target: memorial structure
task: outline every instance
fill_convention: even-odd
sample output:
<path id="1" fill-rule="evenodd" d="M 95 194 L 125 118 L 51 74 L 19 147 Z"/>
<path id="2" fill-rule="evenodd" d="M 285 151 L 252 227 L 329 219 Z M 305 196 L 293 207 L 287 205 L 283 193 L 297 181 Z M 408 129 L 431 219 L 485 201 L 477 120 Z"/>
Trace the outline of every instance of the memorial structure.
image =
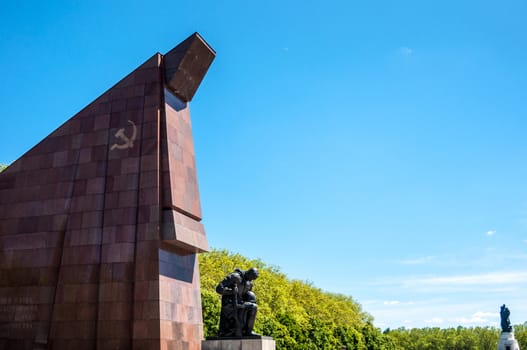
<path id="1" fill-rule="evenodd" d="M 256 295 L 252 292 L 253 282 L 258 276 L 258 271 L 255 267 L 245 271 L 238 269 L 224 278 L 217 286 L 216 290 L 222 297 L 222 304 L 220 317 L 219 334 L 220 337 L 258 336 L 253 331 L 255 321 L 257 312 Z"/>
<path id="2" fill-rule="evenodd" d="M 498 350 L 520 350 L 519 345 L 517 341 L 514 336 L 513 329 L 510 322 L 509 315 L 510 317 L 510 312 L 505 304 L 500 307 L 500 318 L 501 322 L 500 322 L 502 330 L 498 344 Z"/>
<path id="3" fill-rule="evenodd" d="M 203 336 L 199 272 L 196 254 L 209 250 L 202 223 L 189 110 L 189 104 L 216 54 L 196 32 L 165 55 L 157 53 L 40 142 L 0 174 L 0 349 L 65 349 L 69 350 L 108 349 L 200 349 Z"/>
<path id="4" fill-rule="evenodd" d="M 262 336 L 253 332 L 257 311 L 256 296 L 252 290 L 253 286 L 253 281 L 258 278 L 260 272 L 255 268 L 251 268 L 246 271 L 237 269 L 232 273 L 226 276 L 216 287 L 216 292 L 222 296 L 222 302 L 219 329 L 219 333 L 217 337 L 208 337 L 202 344 L 202 350 L 274 350 L 276 345 L 274 340 L 270 337 Z"/>

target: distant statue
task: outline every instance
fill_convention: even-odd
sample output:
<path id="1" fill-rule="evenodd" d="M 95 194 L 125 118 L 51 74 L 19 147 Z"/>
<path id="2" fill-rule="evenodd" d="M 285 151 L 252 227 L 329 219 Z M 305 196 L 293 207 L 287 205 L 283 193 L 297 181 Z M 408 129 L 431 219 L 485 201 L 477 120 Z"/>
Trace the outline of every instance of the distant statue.
<path id="1" fill-rule="evenodd" d="M 512 327 L 510 323 L 510 318 L 509 320 L 510 313 L 509 309 L 503 304 L 500 309 L 500 313 L 501 323 L 502 332 L 510 332 L 512 331 Z"/>
<path id="2" fill-rule="evenodd" d="M 228 337 L 259 336 L 253 330 L 257 311 L 256 298 L 255 294 L 252 292 L 253 282 L 258 276 L 258 271 L 255 267 L 245 271 L 237 269 L 232 273 L 228 275 L 217 285 L 216 290 L 222 297 L 222 304 L 220 316 L 219 333 L 219 337 Z"/>

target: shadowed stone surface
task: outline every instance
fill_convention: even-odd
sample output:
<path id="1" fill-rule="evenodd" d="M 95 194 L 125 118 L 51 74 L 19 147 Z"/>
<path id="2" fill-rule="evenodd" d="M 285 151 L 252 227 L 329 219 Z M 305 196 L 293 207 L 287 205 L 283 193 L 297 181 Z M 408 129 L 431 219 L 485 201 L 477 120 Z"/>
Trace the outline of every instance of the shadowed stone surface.
<path id="1" fill-rule="evenodd" d="M 273 338 L 264 336 L 257 336 L 259 337 L 229 338 L 209 337 L 204 341 L 202 343 L 202 350 L 275 350 L 276 346 Z"/>
<path id="2" fill-rule="evenodd" d="M 203 337 L 197 253 L 209 250 L 201 215 L 188 102 L 195 92 L 215 54 L 198 34 L 194 34 L 166 55 L 157 53 L 30 150 L 0 174 L 0 349 L 199 349 Z M 179 98 L 171 86 L 177 86 L 185 92 Z M 188 59 L 186 47 L 191 48 L 192 59 Z M 178 62 L 185 65 L 178 70 Z M 164 63 L 170 61 L 170 70 Z"/>

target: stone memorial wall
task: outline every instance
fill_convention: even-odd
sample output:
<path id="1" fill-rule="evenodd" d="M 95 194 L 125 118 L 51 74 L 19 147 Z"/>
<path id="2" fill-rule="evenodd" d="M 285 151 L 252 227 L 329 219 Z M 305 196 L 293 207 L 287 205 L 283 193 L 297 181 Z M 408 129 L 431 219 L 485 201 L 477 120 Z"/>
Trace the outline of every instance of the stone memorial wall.
<path id="1" fill-rule="evenodd" d="M 0 349 L 199 349 L 203 337 L 197 253 L 207 251 L 208 245 L 201 219 L 201 214 L 189 109 L 188 105 L 215 56 L 208 44 L 196 33 L 165 55 L 157 53 L 0 173 Z"/>

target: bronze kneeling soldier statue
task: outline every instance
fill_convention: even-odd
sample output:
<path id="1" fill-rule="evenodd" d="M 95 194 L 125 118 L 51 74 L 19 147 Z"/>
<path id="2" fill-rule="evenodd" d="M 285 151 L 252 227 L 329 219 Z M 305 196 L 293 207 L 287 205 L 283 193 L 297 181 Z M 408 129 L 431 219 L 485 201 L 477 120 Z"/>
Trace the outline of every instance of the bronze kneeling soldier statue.
<path id="1" fill-rule="evenodd" d="M 222 295 L 222 305 L 220 317 L 219 334 L 220 337 L 228 337 L 259 336 L 253 330 L 257 311 L 256 298 L 255 294 L 252 292 L 253 282 L 258 276 L 258 271 L 255 267 L 245 271 L 237 269 L 232 273 L 226 276 L 216 287 L 217 292 Z"/>

